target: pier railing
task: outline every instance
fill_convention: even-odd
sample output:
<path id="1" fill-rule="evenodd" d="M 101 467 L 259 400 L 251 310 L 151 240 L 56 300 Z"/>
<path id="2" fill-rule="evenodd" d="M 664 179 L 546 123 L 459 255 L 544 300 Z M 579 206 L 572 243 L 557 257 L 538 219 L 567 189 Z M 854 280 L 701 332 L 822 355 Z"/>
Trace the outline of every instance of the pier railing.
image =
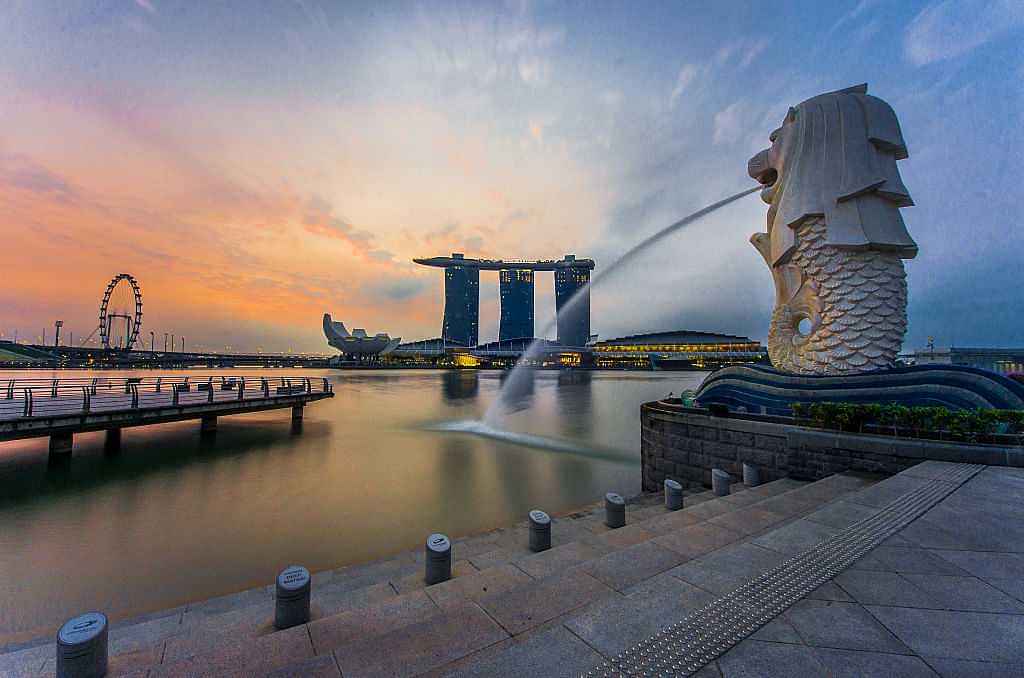
<path id="1" fill-rule="evenodd" d="M 89 413 L 144 409 L 217 402 L 265 400 L 280 396 L 332 392 L 329 379 L 323 377 L 246 375 L 174 375 L 172 376 L 8 379 L 0 381 L 0 420 L 40 417 L 85 415 Z"/>

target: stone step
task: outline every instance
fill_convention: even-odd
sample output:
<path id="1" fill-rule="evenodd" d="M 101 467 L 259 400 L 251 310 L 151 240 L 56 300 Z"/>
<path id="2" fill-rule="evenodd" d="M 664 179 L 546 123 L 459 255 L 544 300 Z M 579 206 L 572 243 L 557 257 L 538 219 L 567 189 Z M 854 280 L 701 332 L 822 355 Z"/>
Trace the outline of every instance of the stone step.
<path id="1" fill-rule="evenodd" d="M 244 667 L 249 674 L 298 666 L 300 671 L 336 671 L 338 667 L 313 658 L 325 654 L 419 624 L 424 638 L 447 639 L 445 633 L 428 633 L 431 622 L 446 628 L 448 614 L 470 618 L 476 605 L 508 636 L 520 635 L 602 597 L 619 595 L 671 568 L 800 515 L 843 492 L 864 486 L 864 480 L 824 480 L 813 483 L 781 480 L 716 498 L 709 491 L 688 495 L 684 510 L 672 512 L 657 504 L 659 497 L 647 496 L 627 511 L 627 526 L 612 531 L 603 526 L 603 502 L 569 517 L 555 518 L 555 535 L 577 537 L 542 553 L 531 553 L 526 546 L 526 534 L 518 527 L 456 542 L 457 554 L 467 556 L 455 563 L 453 580 L 424 588 L 420 554 L 409 554 L 385 561 L 314 574 L 312 621 L 308 626 L 309 648 L 293 630 L 275 632 L 271 626 L 273 600 L 271 587 L 254 589 L 188 606 L 182 613 L 111 629 L 111 667 L 125 672 L 153 665 L 161 670 L 192 675 L 204 664 L 225 672 L 230 664 Z M 454 650 L 437 650 L 452 662 Z M 366 648 L 352 651 L 358 656 L 373 652 Z"/>

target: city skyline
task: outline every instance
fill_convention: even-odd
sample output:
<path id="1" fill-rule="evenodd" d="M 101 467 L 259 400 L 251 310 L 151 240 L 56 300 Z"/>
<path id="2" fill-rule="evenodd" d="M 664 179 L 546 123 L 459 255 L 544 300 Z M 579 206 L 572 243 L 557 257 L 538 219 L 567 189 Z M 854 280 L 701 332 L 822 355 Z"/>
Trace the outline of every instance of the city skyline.
<path id="1" fill-rule="evenodd" d="M 105 283 L 122 270 L 140 279 L 147 310 L 140 340 L 171 331 L 197 346 L 327 352 L 319 324 L 323 313 L 410 340 L 438 336 L 444 301 L 442 277 L 414 265 L 412 258 L 456 251 L 473 256 L 550 257 L 573 251 L 606 267 L 626 248 L 682 216 L 747 186 L 745 159 L 762 147 L 789 107 L 815 93 L 865 81 L 898 112 L 911 154 L 901 167 L 917 206 L 905 210 L 905 220 L 922 253 L 909 263 L 909 351 L 934 336 L 938 345 L 1012 345 L 1024 342 L 1014 260 L 1024 237 L 1014 221 L 1022 141 L 1023 11 L 1011 2 L 847 3 L 805 14 L 796 3 L 743 7 L 610 6 L 598 15 L 579 3 L 443 4 L 223 3 L 214 9 L 161 0 L 77 1 L 51 6 L 17 1 L 0 9 L 0 186 L 5 243 L 12 254 L 0 303 L 4 336 L 35 337 L 60 318 L 77 339 L 91 331 Z M 603 337 L 681 328 L 764 337 L 771 308 L 771 282 L 746 236 L 763 228 L 765 206 L 752 196 L 685 230 L 638 266 L 604 282 L 592 294 L 592 329 Z M 480 342 L 498 337 L 498 275 L 480 277 Z M 534 318 L 539 331 L 555 313 L 547 280 L 535 297 Z"/>

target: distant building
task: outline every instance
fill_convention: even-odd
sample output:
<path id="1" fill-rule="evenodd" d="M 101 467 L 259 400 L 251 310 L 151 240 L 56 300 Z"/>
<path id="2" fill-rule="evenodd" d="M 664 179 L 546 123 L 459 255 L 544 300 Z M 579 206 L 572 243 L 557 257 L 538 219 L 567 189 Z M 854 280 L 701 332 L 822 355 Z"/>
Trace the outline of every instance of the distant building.
<path id="1" fill-rule="evenodd" d="M 481 270 L 499 272 L 501 303 L 499 340 L 507 340 L 534 336 L 534 274 L 538 271 L 553 271 L 555 280 L 557 332 L 558 340 L 563 346 L 577 348 L 586 346 L 590 330 L 590 295 L 588 283 L 595 264 L 592 259 L 579 259 L 570 254 L 559 260 L 542 260 L 532 261 L 489 259 L 467 259 L 461 252 L 445 257 L 415 258 L 414 263 L 445 269 L 445 304 L 442 337 L 445 341 L 474 347 L 479 339 L 479 274 Z M 569 301 L 580 289 L 579 299 L 568 308 Z"/>
<path id="2" fill-rule="evenodd" d="M 466 346 L 473 346 L 478 342 L 479 328 L 479 268 L 461 264 L 457 261 L 445 268 L 445 302 L 442 332 L 442 339 Z M 457 253 L 452 255 L 452 260 L 463 260 L 465 255 Z"/>
<path id="3" fill-rule="evenodd" d="M 664 369 L 713 369 L 731 364 L 768 363 L 766 349 L 758 342 L 747 337 L 694 331 L 679 330 L 635 335 L 596 342 L 593 346 L 594 363 L 597 368 Z"/>
<path id="4" fill-rule="evenodd" d="M 979 368 L 1002 374 L 1024 373 L 1024 348 L 966 348 L 960 347 L 938 348 L 928 347 L 900 357 L 905 363 L 918 365 L 931 364 L 938 364 L 964 366 Z"/>
<path id="5" fill-rule="evenodd" d="M 347 356 L 354 357 L 360 357 L 378 355 L 385 355 L 393 351 L 400 344 L 401 338 L 391 339 L 387 333 L 379 333 L 371 337 L 364 329 L 358 328 L 349 333 L 343 322 L 332 321 L 330 314 L 325 313 L 323 317 L 323 330 L 329 345 L 337 349 Z"/>
<path id="6" fill-rule="evenodd" d="M 534 336 L 534 271 L 527 269 L 502 269 L 499 273 L 500 305 L 499 341 L 503 341 Z"/>
<path id="7" fill-rule="evenodd" d="M 590 335 L 590 268 L 575 265 L 575 255 L 566 255 L 555 269 L 555 284 L 557 316 L 557 342 L 563 346 L 580 347 L 587 345 Z"/>

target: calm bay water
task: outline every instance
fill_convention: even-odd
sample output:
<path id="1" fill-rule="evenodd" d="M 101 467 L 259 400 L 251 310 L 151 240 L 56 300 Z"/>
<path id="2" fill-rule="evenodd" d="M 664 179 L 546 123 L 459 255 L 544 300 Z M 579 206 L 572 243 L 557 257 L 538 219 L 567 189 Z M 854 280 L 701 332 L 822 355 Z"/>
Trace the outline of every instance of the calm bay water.
<path id="1" fill-rule="evenodd" d="M 69 469 L 47 469 L 47 439 L 0 443 L 0 646 L 52 631 L 65 617 L 89 609 L 102 609 L 116 619 L 265 584 L 286 564 L 302 563 L 314 571 L 367 561 L 420 546 L 427 533 L 439 531 L 458 537 L 521 521 L 532 507 L 559 513 L 599 500 L 607 490 L 632 495 L 640 490 L 639 404 L 699 384 L 704 373 L 538 372 L 514 396 L 514 410 L 502 424 L 509 430 L 581 443 L 593 453 L 568 453 L 457 433 L 427 430 L 439 422 L 481 418 L 501 386 L 502 373 L 465 371 L 301 371 L 330 377 L 336 397 L 307 406 L 302 433 L 292 434 L 288 410 L 221 418 L 215 441 L 200 440 L 197 421 L 124 430 L 121 454 L 105 457 L 102 433 L 76 435 L 74 456 Z M 21 371 L 0 377 L 48 376 L 52 373 Z M 54 377 L 87 376 L 88 372 L 62 371 Z M 298 370 L 264 370 L 261 374 L 298 374 Z"/>

